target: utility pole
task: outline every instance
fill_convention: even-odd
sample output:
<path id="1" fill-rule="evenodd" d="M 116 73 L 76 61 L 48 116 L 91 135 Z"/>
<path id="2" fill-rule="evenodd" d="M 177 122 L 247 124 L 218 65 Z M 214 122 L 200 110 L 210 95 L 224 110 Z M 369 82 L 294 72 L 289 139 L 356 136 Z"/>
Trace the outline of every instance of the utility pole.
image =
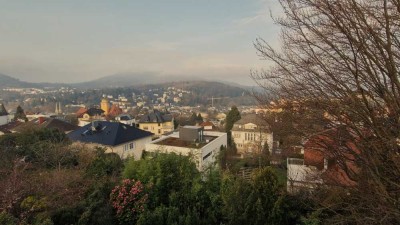
<path id="1" fill-rule="evenodd" d="M 212 107 L 215 107 L 213 105 L 214 99 L 219 99 L 228 98 L 230 97 L 220 97 L 216 98 L 212 96 L 213 97 L 207 99 L 210 100 L 211 98 Z"/>

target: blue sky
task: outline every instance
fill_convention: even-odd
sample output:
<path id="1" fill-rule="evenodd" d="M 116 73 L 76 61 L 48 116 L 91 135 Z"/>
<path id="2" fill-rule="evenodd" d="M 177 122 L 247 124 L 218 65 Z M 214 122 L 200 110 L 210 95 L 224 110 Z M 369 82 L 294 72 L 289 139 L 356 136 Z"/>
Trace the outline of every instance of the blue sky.
<path id="1" fill-rule="evenodd" d="M 273 22 L 270 16 L 270 9 L 275 16 L 280 12 L 277 0 L 137 0 L 98 0 L 94 1 L 72 0 L 65 1 L 57 0 L 12 0 L 6 1 L 0 0 L 0 73 L 8 74 L 26 81 L 71 82 L 85 81 L 113 74 L 139 74 L 144 71 L 166 75 L 198 76 L 220 80 L 228 80 L 244 84 L 252 84 L 249 74 L 250 69 L 268 68 L 268 63 L 259 59 L 252 44 L 257 37 L 262 37 L 275 46 L 279 43 L 279 29 Z"/>

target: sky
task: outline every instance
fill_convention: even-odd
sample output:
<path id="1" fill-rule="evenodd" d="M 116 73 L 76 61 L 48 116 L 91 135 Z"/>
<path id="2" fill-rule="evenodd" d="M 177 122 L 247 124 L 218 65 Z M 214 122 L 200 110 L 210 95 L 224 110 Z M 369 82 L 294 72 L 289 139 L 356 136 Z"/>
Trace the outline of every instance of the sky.
<path id="1" fill-rule="evenodd" d="M 142 73 L 155 73 L 163 76 L 180 75 L 187 77 L 203 77 L 208 79 L 225 80 L 247 85 L 255 84 L 250 77 L 250 70 L 268 68 L 268 62 L 259 59 L 253 44 L 257 37 L 261 37 L 274 46 L 279 46 L 279 27 L 274 24 L 271 15 L 278 15 L 280 8 L 277 0 L 110 0 L 0 0 L 0 73 L 31 82 L 59 82 L 70 83 L 86 81 L 115 74 L 130 74 L 137 77 Z"/>

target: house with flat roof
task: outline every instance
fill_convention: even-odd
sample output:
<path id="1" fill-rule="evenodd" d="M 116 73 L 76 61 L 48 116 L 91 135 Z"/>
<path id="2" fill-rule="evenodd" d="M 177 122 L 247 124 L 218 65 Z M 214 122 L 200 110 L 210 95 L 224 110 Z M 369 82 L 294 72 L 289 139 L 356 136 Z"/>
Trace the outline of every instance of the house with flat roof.
<path id="1" fill-rule="evenodd" d="M 223 132 L 209 131 L 204 131 L 204 128 L 199 126 L 185 126 L 180 128 L 178 132 L 174 132 L 168 136 L 164 136 L 151 142 L 151 143 L 146 144 L 146 152 L 176 153 L 181 155 L 190 156 L 195 163 L 198 170 L 202 171 L 215 164 L 218 155 L 221 149 L 221 146 L 226 147 L 227 145 L 227 134 Z"/>
<path id="2" fill-rule="evenodd" d="M 97 146 L 106 148 L 106 153 L 116 153 L 123 159 L 132 156 L 137 160 L 141 159 L 143 151 L 145 148 L 145 144 L 150 143 L 154 134 L 150 132 L 141 130 L 135 127 L 116 122 L 100 121 L 95 121 L 80 128 L 72 132 L 67 135 L 72 141 L 93 147 Z"/>

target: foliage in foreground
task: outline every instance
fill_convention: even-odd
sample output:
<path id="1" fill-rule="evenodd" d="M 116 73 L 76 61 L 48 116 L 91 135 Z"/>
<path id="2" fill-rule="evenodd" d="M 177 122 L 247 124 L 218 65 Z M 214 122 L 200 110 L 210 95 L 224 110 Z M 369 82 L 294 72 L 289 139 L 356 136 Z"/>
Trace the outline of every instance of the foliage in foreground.
<path id="1" fill-rule="evenodd" d="M 72 145 L 67 140 L 61 139 L 49 129 L 19 134 L 5 135 L 0 138 L 0 144 L 11 140 L 14 145 L 0 145 L 0 150 L 2 155 L 0 167 L 0 188 L 5 191 L 0 194 L 0 224 L 114 224 L 192 224 L 288 224 L 300 222 L 302 211 L 292 205 L 295 199 L 289 199 L 285 192 L 285 188 L 279 183 L 274 171 L 269 166 L 255 172 L 252 180 L 246 181 L 229 173 L 215 168 L 202 172 L 197 171 L 196 167 L 189 157 L 173 154 L 157 154 L 139 161 L 128 159 L 125 164 L 114 154 L 106 154 L 102 148 L 87 149 Z M 38 132 L 42 138 L 29 138 Z"/>

